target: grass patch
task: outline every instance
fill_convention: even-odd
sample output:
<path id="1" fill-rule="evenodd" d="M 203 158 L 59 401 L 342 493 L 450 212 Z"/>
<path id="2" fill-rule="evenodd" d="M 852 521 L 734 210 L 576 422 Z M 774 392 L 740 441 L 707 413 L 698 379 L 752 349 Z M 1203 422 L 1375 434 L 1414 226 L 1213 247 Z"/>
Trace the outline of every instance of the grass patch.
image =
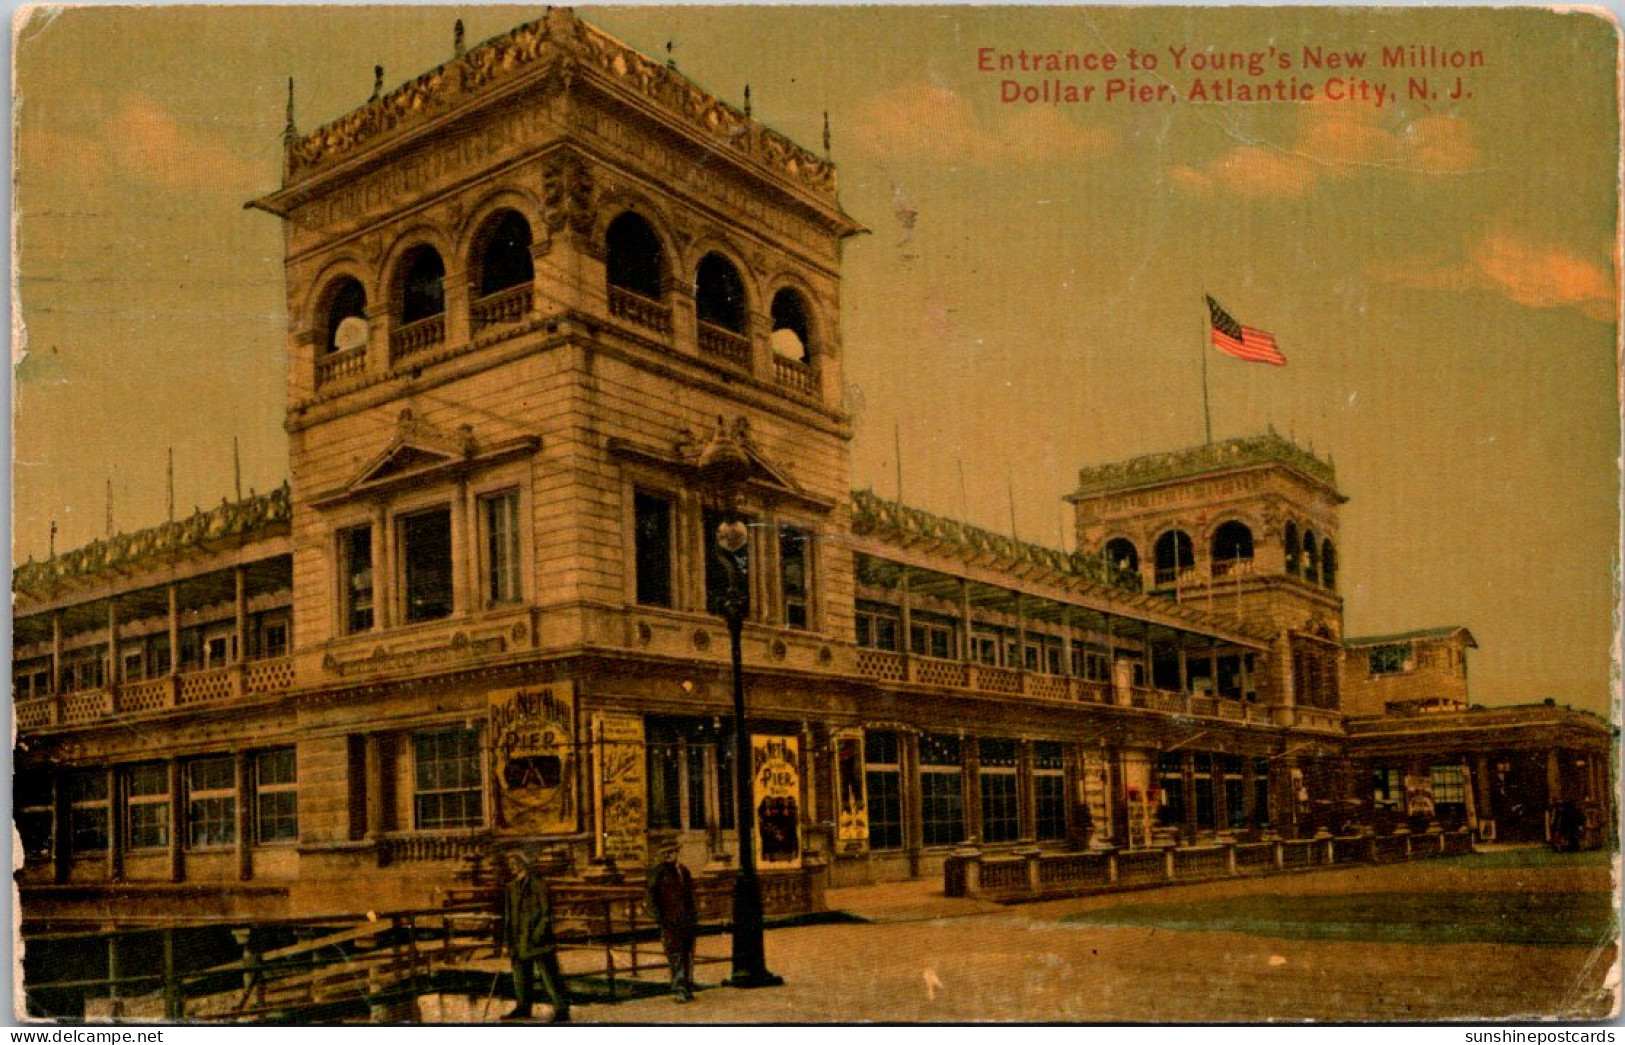
<path id="1" fill-rule="evenodd" d="M 1065 921 L 1124 927 L 1148 926 L 1175 931 L 1230 932 L 1289 939 L 1432 944 L 1455 943 L 1591 946 L 1613 938 L 1617 930 L 1610 894 L 1599 892 L 1548 894 L 1475 892 L 1446 894 L 1365 893 L 1297 896 L 1259 895 L 1197 903 L 1124 905 L 1066 916 Z"/>

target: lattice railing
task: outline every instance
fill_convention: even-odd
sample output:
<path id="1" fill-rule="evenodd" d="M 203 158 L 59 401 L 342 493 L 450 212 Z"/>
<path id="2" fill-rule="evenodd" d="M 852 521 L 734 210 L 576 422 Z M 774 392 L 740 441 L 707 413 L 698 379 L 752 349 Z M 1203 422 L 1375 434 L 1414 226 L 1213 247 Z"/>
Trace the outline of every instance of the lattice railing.
<path id="1" fill-rule="evenodd" d="M 217 701 L 230 699 L 233 695 L 233 668 L 222 668 L 182 675 L 179 701 L 182 705 Z"/>
<path id="2" fill-rule="evenodd" d="M 30 729 L 52 724 L 55 698 L 47 698 L 22 701 L 15 703 L 16 722 L 19 729 Z"/>
<path id="3" fill-rule="evenodd" d="M 68 723 L 84 722 L 111 714 L 111 692 L 106 690 L 89 690 L 67 694 L 61 697 L 62 721 Z"/>
<path id="4" fill-rule="evenodd" d="M 118 691 L 118 710 L 122 712 L 133 712 L 159 709 L 169 705 L 173 684 L 169 676 L 122 684 Z"/>
<path id="5" fill-rule="evenodd" d="M 904 681 L 906 673 L 906 664 L 903 655 L 895 652 L 875 649 L 861 648 L 857 650 L 857 666 L 859 673 L 869 677 L 889 681 Z"/>
<path id="6" fill-rule="evenodd" d="M 477 300 L 470 307 L 470 321 L 472 330 L 477 332 L 489 327 L 517 322 L 523 319 L 530 308 L 532 296 L 532 284 L 528 282 L 496 292 Z"/>
<path id="7" fill-rule="evenodd" d="M 964 662 L 924 657 L 916 657 L 910 660 L 912 681 L 922 684 L 964 688 L 968 685 L 967 666 Z"/>
<path id="8" fill-rule="evenodd" d="M 293 683 L 293 664 L 291 658 L 255 661 L 248 663 L 245 670 L 245 691 L 249 693 L 275 692 L 289 688 Z"/>
<path id="9" fill-rule="evenodd" d="M 608 307 L 611 315 L 668 336 L 672 330 L 671 311 L 669 307 L 631 291 L 619 287 L 611 286 L 608 291 Z"/>
<path id="10" fill-rule="evenodd" d="M 1068 677 L 1036 674 L 1027 674 L 1024 681 L 1025 689 L 1025 696 L 1032 698 L 1056 700 L 1068 700 L 1073 699 Z"/>
<path id="11" fill-rule="evenodd" d="M 1022 677 L 1020 672 L 1011 669 L 982 665 L 978 665 L 975 674 L 975 688 L 997 693 L 1013 695 L 1021 694 L 1022 689 Z"/>

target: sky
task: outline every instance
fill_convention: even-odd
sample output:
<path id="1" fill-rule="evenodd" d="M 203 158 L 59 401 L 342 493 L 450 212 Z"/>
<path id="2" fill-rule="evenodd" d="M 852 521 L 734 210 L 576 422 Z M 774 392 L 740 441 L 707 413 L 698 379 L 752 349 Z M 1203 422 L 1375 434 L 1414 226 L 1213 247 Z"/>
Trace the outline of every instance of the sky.
<path id="1" fill-rule="evenodd" d="M 1338 539 L 1349 636 L 1459 623 L 1473 630 L 1472 700 L 1491 705 L 1552 699 L 1605 714 L 1610 709 L 1619 516 L 1616 35 L 1595 15 L 1516 9 L 1001 8 L 688 8 L 581 8 L 582 15 L 646 53 L 665 54 L 702 86 L 739 105 L 749 84 L 755 117 L 818 150 L 826 111 L 846 209 L 872 231 L 845 244 L 842 323 L 847 404 L 855 421 L 854 484 L 916 505 L 1040 543 L 1072 545 L 1064 502 L 1080 467 L 1203 442 L 1203 355 L 1216 440 L 1276 429 L 1333 461 L 1345 496 Z M 286 354 L 279 222 L 241 204 L 278 186 L 287 78 L 294 78 L 297 126 L 307 131 L 367 101 L 377 63 L 391 87 L 451 57 L 453 20 L 463 17 L 471 45 L 539 15 L 538 8 L 88 7 L 34 12 L 15 35 L 14 555 L 20 560 L 71 547 L 107 532 L 133 529 L 163 521 L 170 447 L 178 515 L 233 495 L 238 466 L 243 493 L 279 486 L 287 472 L 282 418 Z M 1246 324 L 1273 332 L 1290 363 L 1277 369 L 1206 350 L 1206 293 Z M 1383 68 L 1383 49 L 1415 46 L 1482 55 L 1460 71 Z M 1113 71 L 1020 72 L 1021 52 L 1116 60 Z M 1024 101 L 1057 81 L 1080 101 Z M 1240 100 L 1218 78 L 1283 96 Z"/>

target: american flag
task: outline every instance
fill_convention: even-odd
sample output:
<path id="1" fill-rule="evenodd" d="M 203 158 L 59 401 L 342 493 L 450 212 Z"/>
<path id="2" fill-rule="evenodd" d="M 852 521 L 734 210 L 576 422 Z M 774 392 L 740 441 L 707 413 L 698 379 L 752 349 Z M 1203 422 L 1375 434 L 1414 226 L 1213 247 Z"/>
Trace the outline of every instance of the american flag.
<path id="1" fill-rule="evenodd" d="M 1231 356 L 1248 361 L 1266 363 L 1276 366 L 1285 366 L 1288 362 L 1278 348 L 1274 336 L 1266 331 L 1240 325 L 1225 309 L 1210 296 L 1206 296 L 1206 302 L 1210 311 L 1212 343 L 1216 349 Z"/>

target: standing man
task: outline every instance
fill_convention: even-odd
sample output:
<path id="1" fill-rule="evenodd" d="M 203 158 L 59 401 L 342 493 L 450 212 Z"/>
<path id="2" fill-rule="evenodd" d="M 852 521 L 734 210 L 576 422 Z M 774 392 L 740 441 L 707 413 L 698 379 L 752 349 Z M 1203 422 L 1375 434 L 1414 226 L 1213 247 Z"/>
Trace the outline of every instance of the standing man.
<path id="1" fill-rule="evenodd" d="M 543 987 L 553 1007 L 552 1023 L 569 1022 L 569 1001 L 557 957 L 547 885 L 532 873 L 523 855 L 514 852 L 508 856 L 510 879 L 504 890 L 504 930 L 512 967 L 516 999 L 516 1006 L 501 1018 L 505 1020 L 529 1019 L 531 1015 L 534 990 L 534 973 L 539 970 Z"/>
<path id="2" fill-rule="evenodd" d="M 662 943 L 671 972 L 672 989 L 678 1003 L 687 1003 L 693 999 L 692 963 L 698 919 L 692 874 L 678 859 L 680 847 L 673 845 L 663 851 L 661 860 L 650 875 L 647 900 L 650 913 L 660 927 Z"/>

